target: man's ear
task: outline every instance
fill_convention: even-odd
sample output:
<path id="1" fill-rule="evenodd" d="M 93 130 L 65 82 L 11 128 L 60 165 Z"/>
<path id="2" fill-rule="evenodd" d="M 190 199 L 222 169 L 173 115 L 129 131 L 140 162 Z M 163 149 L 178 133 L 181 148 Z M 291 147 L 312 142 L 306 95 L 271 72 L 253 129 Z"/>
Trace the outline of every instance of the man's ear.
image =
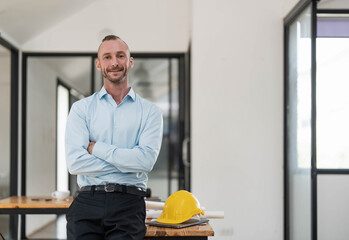
<path id="1" fill-rule="evenodd" d="M 98 57 L 95 62 L 96 66 L 99 71 L 101 71 L 101 68 L 100 63 L 98 59 Z"/>
<path id="2" fill-rule="evenodd" d="M 130 57 L 129 62 L 129 69 L 133 68 L 134 62 L 134 58 L 132 57 Z"/>

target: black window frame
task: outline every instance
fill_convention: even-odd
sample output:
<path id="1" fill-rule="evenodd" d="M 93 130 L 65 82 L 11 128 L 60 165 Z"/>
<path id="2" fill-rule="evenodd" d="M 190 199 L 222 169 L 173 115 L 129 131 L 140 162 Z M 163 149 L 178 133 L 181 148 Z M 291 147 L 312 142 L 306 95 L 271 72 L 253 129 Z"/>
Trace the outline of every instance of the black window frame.
<path id="1" fill-rule="evenodd" d="M 316 135 L 316 50 L 317 28 L 317 14 L 349 14 L 349 10 L 339 9 L 318 9 L 317 5 L 320 0 L 301 0 L 291 11 L 284 20 L 284 240 L 290 240 L 290 231 L 289 220 L 290 214 L 289 203 L 289 187 L 288 164 L 288 149 L 287 128 L 288 124 L 287 117 L 287 110 L 289 93 L 288 90 L 288 34 L 289 36 L 288 28 L 294 21 L 305 9 L 311 5 L 312 10 L 311 15 L 311 93 L 312 91 L 311 98 L 311 240 L 318 240 L 318 229 L 317 222 L 318 224 L 317 207 L 317 176 L 320 174 L 349 174 L 349 169 L 331 169 L 317 168 Z M 304 171 L 301 169 L 297 169 L 297 171 Z"/>
<path id="2" fill-rule="evenodd" d="M 190 46 L 187 53 L 131 53 L 131 56 L 137 59 L 144 59 L 148 58 L 157 59 L 159 58 L 178 59 L 179 63 L 179 134 L 179 138 L 177 143 L 182 151 L 182 144 L 185 138 L 190 138 L 190 59 Z M 21 118 L 22 122 L 21 147 L 22 151 L 21 160 L 21 195 L 26 196 L 26 161 L 27 117 L 27 63 L 29 57 L 91 57 L 91 94 L 100 89 L 95 89 L 95 60 L 97 57 L 97 53 L 75 53 L 59 52 L 61 53 L 51 52 L 44 53 L 36 52 L 23 52 L 22 55 L 22 112 Z M 180 157 L 179 162 L 178 189 L 184 189 L 190 191 L 191 182 L 190 155 L 190 142 L 188 142 L 188 148 L 186 164 L 183 161 L 183 155 L 179 154 Z M 25 218 L 23 214 L 21 218 L 21 237 L 26 239 L 25 232 Z M 169 151 L 170 151 L 169 156 L 172 156 L 173 147 L 170 146 Z M 169 182 L 169 196 L 171 192 L 171 186 Z M 169 174 L 169 180 L 171 179 L 171 174 Z M 169 78 L 171 79 L 171 74 L 169 74 Z M 170 168 L 168 173 L 171 173 Z M 171 166 L 171 158 L 170 161 Z"/>

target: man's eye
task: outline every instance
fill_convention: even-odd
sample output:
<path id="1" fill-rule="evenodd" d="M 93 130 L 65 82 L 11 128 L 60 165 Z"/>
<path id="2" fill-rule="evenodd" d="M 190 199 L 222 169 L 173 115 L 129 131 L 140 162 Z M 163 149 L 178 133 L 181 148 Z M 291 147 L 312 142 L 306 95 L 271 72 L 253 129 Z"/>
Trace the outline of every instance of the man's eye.
<path id="1" fill-rule="evenodd" d="M 123 58 L 125 56 L 123 55 L 119 55 L 119 58 Z"/>
<path id="2" fill-rule="evenodd" d="M 105 56 L 104 59 L 110 59 L 110 56 Z"/>

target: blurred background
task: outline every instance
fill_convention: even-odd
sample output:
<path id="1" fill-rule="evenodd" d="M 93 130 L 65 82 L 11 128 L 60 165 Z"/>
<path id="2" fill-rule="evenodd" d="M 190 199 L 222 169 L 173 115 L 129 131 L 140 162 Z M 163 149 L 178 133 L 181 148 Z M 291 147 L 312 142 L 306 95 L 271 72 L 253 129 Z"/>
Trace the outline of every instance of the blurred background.
<path id="1" fill-rule="evenodd" d="M 192 191 L 206 209 L 225 211 L 225 219 L 209 221 L 215 232 L 213 239 L 266 239 L 312 239 L 313 214 L 317 214 L 318 239 L 346 239 L 349 210 L 347 206 L 349 179 L 347 174 L 349 166 L 347 137 L 348 104 L 347 89 L 348 36 L 345 31 L 348 27 L 349 2 L 345 0 L 324 0 L 319 2 L 317 18 L 320 33 L 317 37 L 317 100 L 311 101 L 311 91 L 316 87 L 311 82 L 311 7 L 304 8 L 312 1 L 284 0 L 249 1 L 225 0 L 1 0 L 0 5 L 0 152 L 0 199 L 13 195 L 49 195 L 57 189 L 70 189 L 73 194 L 77 190 L 76 177 L 69 175 L 66 170 L 64 154 L 64 132 L 66 118 L 72 103 L 101 89 L 102 77 L 95 67 L 96 51 L 104 36 L 110 34 L 119 35 L 129 46 L 136 63 L 129 76 L 130 83 L 137 93 L 155 103 L 163 110 L 164 128 L 163 144 L 158 161 L 149 175 L 148 185 L 153 195 L 164 201 L 172 193 L 180 189 Z M 31 238 L 65 238 L 65 217 L 53 215 L 25 215 L 18 224 L 25 227 L 25 236 Z M 0 215 L 0 231 L 7 239 L 11 239 L 10 230 L 14 228 L 14 219 L 7 215 Z M 312 176 L 317 180 L 317 212 L 312 211 Z M 311 110 L 315 103 L 317 111 L 317 138 L 312 140 L 311 135 L 315 128 L 311 120 Z M 317 157 L 316 175 L 312 175 L 312 159 L 315 146 Z M 286 16 L 298 9 L 303 6 L 289 22 L 284 21 Z"/>

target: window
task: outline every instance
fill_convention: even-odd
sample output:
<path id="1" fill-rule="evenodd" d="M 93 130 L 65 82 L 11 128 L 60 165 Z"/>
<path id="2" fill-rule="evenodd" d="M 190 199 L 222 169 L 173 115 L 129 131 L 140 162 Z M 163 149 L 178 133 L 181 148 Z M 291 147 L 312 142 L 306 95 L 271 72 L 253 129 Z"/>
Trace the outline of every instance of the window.
<path id="1" fill-rule="evenodd" d="M 349 225 L 347 203 L 349 199 L 348 187 L 349 177 L 349 146 L 347 138 L 349 131 L 348 123 L 349 118 L 348 75 L 349 49 L 349 10 L 333 9 L 335 5 L 340 8 L 341 1 L 325 1 L 305 0 L 298 3 L 285 20 L 285 184 L 285 239 L 306 240 L 345 239 L 349 233 L 347 226 Z"/>
<path id="2" fill-rule="evenodd" d="M 57 185 L 56 189 L 60 191 L 65 191 L 69 189 L 68 177 L 68 173 L 66 164 L 65 151 L 65 133 L 66 123 L 69 111 L 69 89 L 62 84 L 58 80 L 57 89 L 57 119 L 56 124 L 57 122 L 57 139 L 56 144 L 57 152 L 56 150 L 57 168 L 57 174 L 56 172 L 57 179 L 56 181 Z"/>
<path id="3" fill-rule="evenodd" d="M 317 109 L 317 167 L 328 169 L 349 169 L 349 143 L 348 139 L 349 133 L 349 80 L 348 82 L 349 70 L 348 66 L 349 60 L 349 17 L 345 14 L 318 14 L 317 62 L 317 97 L 316 101 Z"/>

